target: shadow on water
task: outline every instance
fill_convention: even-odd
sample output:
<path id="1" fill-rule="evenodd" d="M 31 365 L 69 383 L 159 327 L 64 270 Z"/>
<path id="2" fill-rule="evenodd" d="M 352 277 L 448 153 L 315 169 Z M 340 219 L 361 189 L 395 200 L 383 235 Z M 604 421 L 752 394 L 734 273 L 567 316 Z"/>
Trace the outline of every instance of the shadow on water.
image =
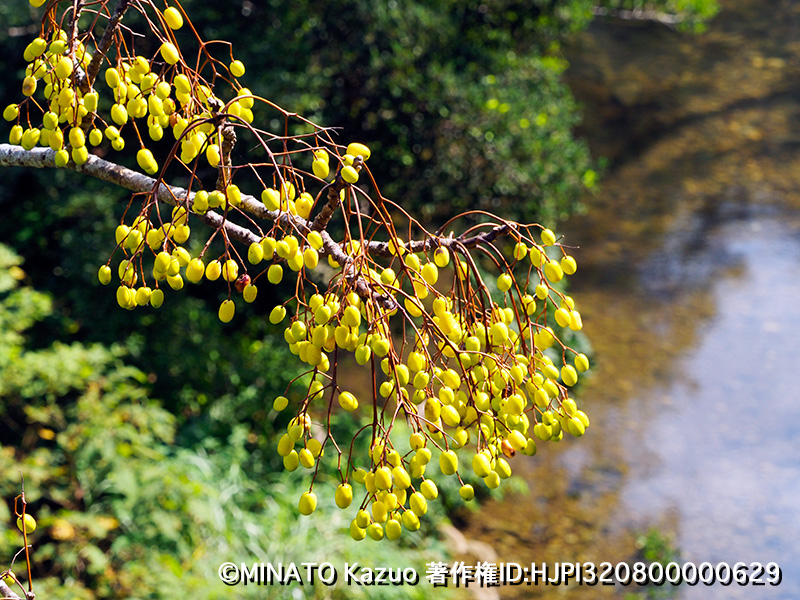
<path id="1" fill-rule="evenodd" d="M 581 244 L 573 286 L 595 354 L 596 372 L 580 392 L 580 402 L 593 420 L 585 438 L 542 445 L 533 460 L 516 459 L 515 470 L 528 480 L 532 493 L 491 504 L 470 519 L 465 533 L 494 545 L 500 561 L 528 562 L 637 561 L 636 536 L 654 526 L 674 541 L 687 562 L 779 562 L 784 577 L 779 587 L 680 586 L 674 597 L 682 599 L 800 598 L 800 390 L 800 85 L 800 3 L 787 1 L 723 0 L 724 10 L 702 36 L 685 36 L 656 26 L 598 22 L 572 49 L 572 84 L 588 115 L 584 130 L 596 153 L 610 156 L 612 167 L 600 194 L 587 200 L 588 212 L 564 226 L 568 242 Z M 622 598 L 638 587 L 499 587 L 501 597 L 572 598 Z"/>

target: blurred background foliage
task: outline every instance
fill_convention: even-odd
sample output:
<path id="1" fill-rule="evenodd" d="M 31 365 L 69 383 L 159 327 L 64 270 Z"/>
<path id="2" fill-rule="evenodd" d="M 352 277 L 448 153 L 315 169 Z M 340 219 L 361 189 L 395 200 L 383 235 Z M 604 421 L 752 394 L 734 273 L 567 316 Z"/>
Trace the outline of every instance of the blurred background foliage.
<path id="1" fill-rule="evenodd" d="M 351 543 L 344 532 L 349 520 L 332 506 L 332 487 L 321 494 L 317 517 L 298 518 L 295 505 L 308 480 L 299 473 L 285 474 L 272 446 L 289 416 L 276 415 L 270 404 L 300 372 L 277 331 L 262 317 L 282 298 L 280 289 L 262 290 L 256 303 L 223 327 L 212 309 L 221 298 L 221 286 L 191 286 L 168 296 L 163 308 L 129 313 L 118 309 L 113 294 L 96 283 L 96 267 L 106 262 L 128 196 L 124 192 L 64 171 L 4 170 L 0 198 L 0 493 L 7 502 L 0 505 L 0 556 L 4 562 L 22 545 L 10 514 L 23 472 L 30 508 L 41 524 L 34 536 L 36 592 L 47 598 L 212 598 L 230 594 L 217 580 L 216 567 L 225 560 L 320 561 L 333 558 L 425 570 L 425 560 L 442 560 L 447 553 L 431 529 L 410 537 L 400 546 Z M 714 0 L 604 1 L 577 0 L 386 2 L 348 0 L 334 4 L 304 1 L 186 0 L 184 6 L 203 38 L 233 41 L 235 56 L 247 64 L 244 82 L 250 89 L 321 124 L 342 128 L 341 141 L 360 140 L 373 149 L 370 165 L 383 193 L 430 226 L 468 208 L 489 210 L 509 219 L 550 222 L 581 210 L 580 197 L 596 187 L 599 170 L 584 142 L 572 135 L 581 113 L 562 77 L 567 65 L 560 48 L 569 35 L 588 26 L 598 5 L 612 10 L 655 9 L 680 14 L 685 28 L 696 29 L 717 10 Z M 41 11 L 18 0 L 1 3 L 0 106 L 18 100 L 25 45 L 36 35 Z M 235 162 L 246 162 L 249 149 L 239 146 Z M 460 503 L 443 489 L 450 511 Z M 347 420 L 334 426 L 355 431 L 356 425 Z M 356 589 L 333 592 L 355 598 Z M 404 597 L 423 590 L 401 589 Z M 446 518 L 442 511 L 427 522 Z"/>

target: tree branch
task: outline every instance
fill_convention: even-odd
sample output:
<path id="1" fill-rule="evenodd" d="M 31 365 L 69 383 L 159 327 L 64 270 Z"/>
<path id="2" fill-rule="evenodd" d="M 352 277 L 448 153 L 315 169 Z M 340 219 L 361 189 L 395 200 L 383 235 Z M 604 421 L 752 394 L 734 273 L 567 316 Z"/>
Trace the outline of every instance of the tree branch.
<path id="1" fill-rule="evenodd" d="M 98 44 L 90 62 L 86 70 L 85 77 L 79 81 L 79 87 L 84 94 L 90 92 L 99 71 L 101 63 L 112 43 L 118 27 L 121 20 L 128 7 L 130 0 L 119 0 L 117 5 Z"/>

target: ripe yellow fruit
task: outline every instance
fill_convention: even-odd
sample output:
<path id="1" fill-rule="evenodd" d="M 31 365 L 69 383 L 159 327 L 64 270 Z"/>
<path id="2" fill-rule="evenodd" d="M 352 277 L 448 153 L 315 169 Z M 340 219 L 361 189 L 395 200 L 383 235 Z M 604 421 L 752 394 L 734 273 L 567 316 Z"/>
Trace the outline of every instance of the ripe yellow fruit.
<path id="1" fill-rule="evenodd" d="M 69 78 L 73 71 L 73 63 L 71 58 L 65 56 L 60 58 L 56 65 L 55 70 L 56 76 L 60 79 L 64 79 Z"/>
<path id="2" fill-rule="evenodd" d="M 352 142 L 347 146 L 346 153 L 353 156 L 362 156 L 365 161 L 369 159 L 371 155 L 371 151 L 366 145 L 356 142 Z"/>
<path id="3" fill-rule="evenodd" d="M 320 159 L 315 159 L 312 163 L 312 170 L 315 176 L 321 179 L 325 179 L 329 174 L 330 171 L 328 162 Z"/>
<path id="4" fill-rule="evenodd" d="M 344 181 L 351 184 L 355 184 L 359 178 L 359 174 L 357 170 L 353 167 L 351 165 L 347 165 L 342 168 L 341 172 L 341 176 Z"/>
<path id="5" fill-rule="evenodd" d="M 219 318 L 223 323 L 227 323 L 231 321 L 234 315 L 235 311 L 235 304 L 230 300 L 224 300 L 220 306 L 218 313 Z"/>
<path id="6" fill-rule="evenodd" d="M 31 76 L 26 76 L 23 80 L 22 88 L 22 92 L 25 96 L 29 97 L 33 95 L 36 91 L 37 87 L 37 81 L 35 77 Z"/>
<path id="7" fill-rule="evenodd" d="M 228 259 L 222 264 L 221 273 L 223 277 L 226 281 L 231 282 L 235 281 L 238 277 L 239 271 L 239 267 L 237 263 L 232 259 Z"/>
<path id="8" fill-rule="evenodd" d="M 248 303 L 252 303 L 256 299 L 257 293 L 257 287 L 252 284 L 248 284 L 244 287 L 243 292 L 243 299 Z"/>
<path id="9" fill-rule="evenodd" d="M 366 538 L 366 530 L 358 526 L 357 522 L 355 519 L 351 522 L 349 530 L 351 538 L 355 541 L 360 541 Z"/>
<path id="10" fill-rule="evenodd" d="M 80 165 L 85 164 L 88 160 L 89 155 L 88 150 L 85 146 L 78 148 L 72 148 L 71 156 L 76 165 Z"/>
<path id="11" fill-rule="evenodd" d="M 392 486 L 393 478 L 391 468 L 384 466 L 376 469 L 375 474 L 375 485 L 378 490 L 389 490 Z"/>
<path id="12" fill-rule="evenodd" d="M 272 324 L 276 324 L 281 322 L 284 318 L 286 314 L 286 308 L 280 305 L 274 307 L 270 313 L 269 319 Z"/>
<path id="13" fill-rule="evenodd" d="M 5 109 L 3 113 L 3 118 L 7 121 L 12 121 L 16 119 L 19 115 L 19 108 L 17 104 L 9 104 Z"/>
<path id="14" fill-rule="evenodd" d="M 248 251 L 248 260 L 250 263 L 255 265 L 260 263 L 264 257 L 264 252 L 263 248 L 261 244 L 256 242 L 250 244 Z"/>
<path id="15" fill-rule="evenodd" d="M 37 524 L 33 516 L 27 513 L 24 516 L 24 521 L 22 517 L 18 517 L 17 522 L 17 526 L 20 531 L 23 531 L 23 526 L 26 533 L 28 534 L 32 533 L 36 530 Z"/>
<path id="16" fill-rule="evenodd" d="M 446 267 L 450 262 L 450 253 L 448 249 L 444 247 L 438 247 L 434 252 L 434 261 L 436 265 L 440 268 Z"/>
<path id="17" fill-rule="evenodd" d="M 425 498 L 429 500 L 435 500 L 438 496 L 438 489 L 434 481 L 429 479 L 425 479 L 420 485 L 420 492 Z"/>
<path id="18" fill-rule="evenodd" d="M 450 475 L 454 474 L 458 468 L 458 457 L 451 449 L 446 451 L 442 452 L 439 458 L 439 466 L 443 474 Z"/>
<path id="19" fill-rule="evenodd" d="M 156 289 L 151 292 L 150 301 L 150 305 L 154 308 L 159 308 L 163 304 L 164 298 L 164 291 L 160 289 Z"/>
<path id="20" fill-rule="evenodd" d="M 229 68 L 230 71 L 233 76 L 238 78 L 243 76 L 245 72 L 245 65 L 239 60 L 235 60 L 230 63 Z"/>
<path id="21" fill-rule="evenodd" d="M 391 518 L 386 524 L 385 531 L 387 539 L 394 541 L 395 540 L 399 539 L 402 533 L 402 528 L 400 522 Z"/>
<path id="22" fill-rule="evenodd" d="M 303 255 L 303 262 L 306 268 L 313 269 L 317 267 L 319 260 L 319 255 L 317 251 L 313 247 L 309 247 L 304 250 Z"/>
<path id="23" fill-rule="evenodd" d="M 317 499 L 316 495 L 312 492 L 306 492 L 301 495 L 298 505 L 299 512 L 303 515 L 307 516 L 311 514 L 315 511 L 317 504 Z"/>
<path id="24" fill-rule="evenodd" d="M 491 465 L 489 460 L 484 453 L 478 453 L 473 457 L 472 464 L 473 470 L 477 476 L 482 478 L 488 476 L 491 471 Z"/>
<path id="25" fill-rule="evenodd" d="M 415 492 L 410 495 L 409 502 L 409 508 L 419 517 L 424 516 L 427 512 L 427 501 L 423 495 L 419 492 Z"/>
<path id="26" fill-rule="evenodd" d="M 99 268 L 98 273 L 98 279 L 102 285 L 108 285 L 110 282 L 112 273 L 111 269 L 108 265 L 104 265 Z"/>
<path id="27" fill-rule="evenodd" d="M 241 191 L 238 186 L 234 184 L 229 184 L 225 191 L 226 197 L 231 207 L 237 207 L 241 205 L 242 201 Z"/>
<path id="28" fill-rule="evenodd" d="M 149 175 L 154 175 L 158 170 L 158 165 L 152 153 L 149 149 L 143 148 L 137 152 L 137 162 L 142 169 Z"/>
<path id="29" fill-rule="evenodd" d="M 563 277 L 563 272 L 561 268 L 560 264 L 554 261 L 550 261 L 545 265 L 544 270 L 545 275 L 549 281 L 554 282 L 554 283 L 560 281 Z"/>
<path id="30" fill-rule="evenodd" d="M 497 285 L 499 290 L 503 292 L 510 290 L 513 284 L 513 279 L 508 273 L 504 273 L 497 277 Z"/>
<path id="31" fill-rule="evenodd" d="M 367 533 L 372 540 L 379 541 L 384 538 L 384 534 L 383 527 L 379 523 L 371 523 L 367 528 Z"/>
<path id="32" fill-rule="evenodd" d="M 348 508 L 352 502 L 353 498 L 353 490 L 350 484 L 344 483 L 337 487 L 335 494 L 335 501 L 337 506 L 342 509 Z"/>
<path id="33" fill-rule="evenodd" d="M 220 277 L 222 269 L 222 263 L 218 260 L 212 260 L 207 266 L 205 270 L 205 274 L 207 279 L 211 281 L 215 281 Z"/>
<path id="34" fill-rule="evenodd" d="M 273 409 L 279 412 L 283 411 L 288 405 L 288 399 L 284 396 L 279 396 L 274 399 L 273 405 Z"/>
<path id="35" fill-rule="evenodd" d="M 273 284 L 277 284 L 281 282 L 283 275 L 283 270 L 282 265 L 274 264 L 269 267 L 267 275 L 269 282 Z"/>
<path id="36" fill-rule="evenodd" d="M 578 377 L 574 367 L 570 365 L 564 365 L 561 370 L 561 378 L 565 385 L 569 386 L 573 386 L 577 383 Z"/>
<path id="37" fill-rule="evenodd" d="M 589 368 L 589 362 L 588 358 L 585 354 L 581 353 L 575 356 L 574 362 L 575 368 L 580 372 L 586 372 Z"/>
<path id="38" fill-rule="evenodd" d="M 162 57 L 168 64 L 173 65 L 179 61 L 180 57 L 178 50 L 175 45 L 169 42 L 165 42 L 161 46 L 159 51 Z"/>
<path id="39" fill-rule="evenodd" d="M 550 246 L 554 244 L 556 239 L 553 231 L 546 228 L 540 233 L 542 241 L 545 246 Z"/>
<path id="40" fill-rule="evenodd" d="M 261 192 L 261 197 L 262 201 L 266 207 L 270 210 L 278 210 L 280 207 L 280 194 L 277 189 L 271 188 L 267 188 Z"/>
<path id="41" fill-rule="evenodd" d="M 121 286 L 117 288 L 116 298 L 118 303 L 120 307 L 128 309 L 133 308 L 135 305 L 134 291 L 129 287 L 125 286 Z"/>
<path id="42" fill-rule="evenodd" d="M 168 25 L 171 29 L 176 30 L 180 29 L 184 23 L 183 18 L 181 14 L 175 7 L 169 7 L 164 10 L 163 14 L 164 18 Z"/>
<path id="43" fill-rule="evenodd" d="M 468 484 L 463 484 L 459 490 L 459 494 L 464 501 L 471 501 L 474 497 L 474 489 L 472 485 Z"/>
<path id="44" fill-rule="evenodd" d="M 188 280 L 193 283 L 199 283 L 202 279 L 205 272 L 205 266 L 200 258 L 193 258 L 186 267 L 185 275 Z"/>
<path id="45" fill-rule="evenodd" d="M 579 437 L 584 435 L 586 426 L 580 418 L 576 414 L 576 416 L 571 417 L 567 423 L 567 428 L 571 434 L 575 437 Z"/>
<path id="46" fill-rule="evenodd" d="M 339 398 L 339 403 L 342 408 L 347 411 L 351 412 L 355 411 L 358 407 L 358 402 L 355 396 L 349 392 L 345 391 L 340 393 Z"/>
<path id="47" fill-rule="evenodd" d="M 572 256 L 565 256 L 561 259 L 560 264 L 562 269 L 565 274 L 570 275 L 574 274 L 577 270 L 577 264 L 575 260 Z"/>

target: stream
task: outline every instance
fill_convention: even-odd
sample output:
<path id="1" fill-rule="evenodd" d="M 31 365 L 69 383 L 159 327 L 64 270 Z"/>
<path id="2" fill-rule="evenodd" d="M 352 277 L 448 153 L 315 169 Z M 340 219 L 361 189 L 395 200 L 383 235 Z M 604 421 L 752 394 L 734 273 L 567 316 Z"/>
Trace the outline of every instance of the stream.
<path id="1" fill-rule="evenodd" d="M 593 422 L 583 439 L 540 444 L 538 456 L 515 458 L 514 469 L 529 483 L 530 494 L 510 494 L 464 517 L 463 533 L 493 546 L 499 563 L 626 562 L 641 560 L 645 534 L 676 548 L 679 562 L 778 563 L 783 571 L 780 586 L 680 585 L 646 590 L 637 586 L 507 586 L 496 588 L 502 598 L 673 598 L 677 599 L 800 598 L 800 120 L 800 1 L 720 0 L 724 8 L 702 35 L 683 34 L 655 24 L 597 20 L 570 48 L 570 82 L 587 115 L 582 131 L 597 156 L 607 156 L 610 164 L 598 194 L 585 198 L 586 212 L 561 226 L 567 244 L 576 244 L 579 268 L 570 291 L 577 301 L 593 351 L 594 372 L 577 396 Z"/>

